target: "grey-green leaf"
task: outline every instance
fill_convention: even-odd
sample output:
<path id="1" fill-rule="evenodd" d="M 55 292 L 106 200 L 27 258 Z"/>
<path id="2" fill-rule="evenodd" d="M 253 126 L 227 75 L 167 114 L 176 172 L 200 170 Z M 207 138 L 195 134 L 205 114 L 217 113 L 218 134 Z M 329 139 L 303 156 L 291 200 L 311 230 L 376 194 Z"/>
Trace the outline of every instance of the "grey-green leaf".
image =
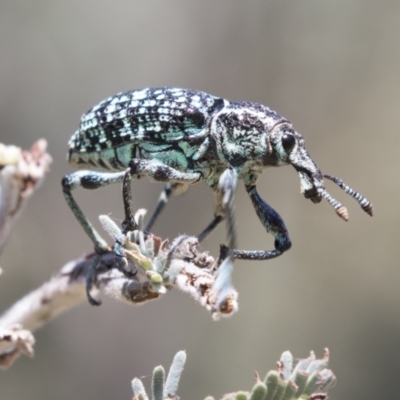
<path id="1" fill-rule="evenodd" d="M 152 400 L 163 400 L 164 387 L 165 377 L 165 372 L 163 366 L 159 366 L 154 369 L 152 379 Z"/>

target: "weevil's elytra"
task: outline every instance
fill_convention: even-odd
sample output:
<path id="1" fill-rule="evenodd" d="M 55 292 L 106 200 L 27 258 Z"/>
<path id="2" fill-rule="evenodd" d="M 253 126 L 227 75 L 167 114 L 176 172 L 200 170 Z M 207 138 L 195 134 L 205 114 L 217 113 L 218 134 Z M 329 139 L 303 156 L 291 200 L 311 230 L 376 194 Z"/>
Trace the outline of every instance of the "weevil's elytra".
<path id="1" fill-rule="evenodd" d="M 69 143 L 70 150 L 69 155 L 70 163 L 79 167 L 92 166 L 113 171 L 117 171 L 128 167 L 130 160 L 136 158 L 152 158 L 163 155 L 163 162 L 167 161 L 175 168 L 181 165 L 186 168 L 189 161 L 195 157 L 200 144 L 208 135 L 206 128 L 208 117 L 225 106 L 225 100 L 201 92 L 161 88 L 127 92 L 118 94 L 103 101 L 83 115 L 79 129 L 72 137 Z M 167 157 L 166 153 L 175 151 L 174 157 Z"/>
<path id="2" fill-rule="evenodd" d="M 281 216 L 261 198 L 256 189 L 257 178 L 265 168 L 291 164 L 299 174 L 302 194 L 317 204 L 324 198 L 331 204 L 342 219 L 348 220 L 348 210 L 325 190 L 324 177 L 332 181 L 357 200 L 363 210 L 372 215 L 372 204 L 338 178 L 322 174 L 306 150 L 304 140 L 288 120 L 266 106 L 245 101 L 233 102 L 195 90 L 168 88 L 147 88 L 120 93 L 101 102 L 83 115 L 79 129 L 70 139 L 68 159 L 72 165 L 89 170 L 76 172 L 65 176 L 62 182 L 65 197 L 71 209 L 95 245 L 96 251 L 100 253 L 107 250 L 107 245 L 87 219 L 73 198 L 71 191 L 77 187 L 92 189 L 110 184 L 124 181 L 123 195 L 125 214 L 123 225 L 127 230 L 133 224 L 130 209 L 129 185 L 130 179 L 146 176 L 153 180 L 166 183 L 156 210 L 147 227 L 148 231 L 172 194 L 184 193 L 189 185 L 204 181 L 215 192 L 216 206 L 214 218 L 199 236 L 202 241 L 225 217 L 218 186 L 221 175 L 228 169 L 233 169 L 237 178 L 243 181 L 256 213 L 266 230 L 275 237 L 275 250 L 245 251 L 234 249 L 233 256 L 237 258 L 262 260 L 276 257 L 290 248 L 291 244 L 287 230 Z M 93 166 L 109 172 L 97 172 L 90 170 Z"/>

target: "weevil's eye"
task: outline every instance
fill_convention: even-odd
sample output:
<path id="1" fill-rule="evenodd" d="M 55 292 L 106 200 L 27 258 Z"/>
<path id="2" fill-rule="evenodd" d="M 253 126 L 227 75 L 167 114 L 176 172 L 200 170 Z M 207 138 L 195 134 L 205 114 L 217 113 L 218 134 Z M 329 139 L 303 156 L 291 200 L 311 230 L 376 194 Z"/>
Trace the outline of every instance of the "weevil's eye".
<path id="1" fill-rule="evenodd" d="M 289 154 L 293 149 L 296 143 L 296 139 L 295 138 L 292 134 L 288 133 L 284 133 L 282 137 L 282 145 L 287 154 Z"/>

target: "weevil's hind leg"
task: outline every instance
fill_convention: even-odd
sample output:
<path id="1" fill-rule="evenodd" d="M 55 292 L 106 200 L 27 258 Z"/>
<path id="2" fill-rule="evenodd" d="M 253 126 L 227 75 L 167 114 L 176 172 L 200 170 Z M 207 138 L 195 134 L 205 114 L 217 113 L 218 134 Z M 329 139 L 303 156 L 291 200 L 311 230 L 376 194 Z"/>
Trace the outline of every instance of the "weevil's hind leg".
<path id="1" fill-rule="evenodd" d="M 170 197 L 173 195 L 180 195 L 186 193 L 187 189 L 188 189 L 188 185 L 180 183 L 166 183 L 163 190 L 160 195 L 156 208 L 151 217 L 150 220 L 146 226 L 145 231 L 150 232 L 156 221 L 168 202 Z"/>
<path id="2" fill-rule="evenodd" d="M 87 276 L 86 289 L 90 304 L 95 305 L 100 305 L 99 302 L 91 297 L 90 292 L 94 282 L 96 273 L 96 268 L 100 260 L 100 256 L 110 250 L 109 246 L 92 225 L 86 217 L 76 202 L 71 193 L 75 188 L 80 187 L 87 189 L 94 189 L 111 184 L 120 182 L 124 179 L 126 172 L 111 173 L 88 171 L 78 171 L 65 176 L 62 180 L 62 184 L 64 196 L 71 210 L 87 234 L 94 244 L 95 250 L 97 254 L 93 257 L 93 260 Z"/>
<path id="3" fill-rule="evenodd" d="M 282 219 L 277 212 L 264 201 L 259 195 L 255 186 L 246 186 L 246 190 L 252 202 L 258 217 L 265 228 L 265 229 L 275 237 L 275 250 L 248 251 L 235 249 L 233 252 L 235 258 L 251 260 L 264 260 L 274 258 L 280 255 L 291 247 L 291 243 L 288 232 Z"/>
<path id="4" fill-rule="evenodd" d="M 111 173 L 88 171 L 83 170 L 67 175 L 62 179 L 62 183 L 64 196 L 71 210 L 87 234 L 94 244 L 95 250 L 99 255 L 109 250 L 109 246 L 108 245 L 88 220 L 74 199 L 71 192 L 78 187 L 81 187 L 87 189 L 96 189 L 111 184 L 120 182 L 124 179 L 125 171 L 115 173 Z"/>

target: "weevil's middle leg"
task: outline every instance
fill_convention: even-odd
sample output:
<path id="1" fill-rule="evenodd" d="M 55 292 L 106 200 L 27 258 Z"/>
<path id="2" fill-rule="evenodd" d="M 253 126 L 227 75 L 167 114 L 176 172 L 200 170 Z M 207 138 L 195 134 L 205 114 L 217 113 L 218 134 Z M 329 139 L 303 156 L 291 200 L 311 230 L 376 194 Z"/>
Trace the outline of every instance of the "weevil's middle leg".
<path id="1" fill-rule="evenodd" d="M 154 181 L 159 182 L 170 182 L 188 185 L 191 184 L 197 183 L 203 179 L 201 172 L 182 172 L 157 160 L 137 159 L 132 159 L 129 164 L 132 176 L 133 177 L 147 176 Z"/>
<path id="2" fill-rule="evenodd" d="M 147 232 L 151 231 L 152 227 L 163 210 L 168 202 L 170 197 L 173 195 L 180 195 L 186 193 L 188 185 L 180 183 L 166 183 L 163 190 L 160 195 L 156 208 L 147 225 L 145 230 Z M 197 237 L 198 241 L 200 242 L 204 240 L 219 224 L 224 218 L 222 215 L 215 215 L 214 219 L 211 222 Z"/>
<path id="3" fill-rule="evenodd" d="M 204 240 L 223 220 L 225 218 L 221 215 L 215 215 L 213 220 L 210 223 L 197 237 L 198 241 L 200 242 Z"/>
<path id="4" fill-rule="evenodd" d="M 134 218 L 133 208 L 132 201 L 131 184 L 132 176 L 129 168 L 125 173 L 122 184 L 122 193 L 123 199 L 124 213 L 125 217 L 122 223 L 122 231 L 125 235 L 127 231 L 132 231 L 138 229 L 138 226 Z"/>
<path id="5" fill-rule="evenodd" d="M 163 190 L 160 195 L 156 208 L 151 217 L 145 229 L 146 232 L 150 232 L 154 224 L 168 202 L 170 197 L 173 195 L 180 195 L 186 193 L 187 189 L 187 185 L 180 183 L 166 183 Z M 204 240 L 219 224 L 225 218 L 221 215 L 216 214 L 211 222 L 197 237 L 198 241 L 200 242 Z"/>
<path id="6" fill-rule="evenodd" d="M 146 226 L 145 231 L 150 232 L 152 228 L 156 221 L 168 202 L 170 197 L 173 195 L 180 195 L 186 193 L 187 189 L 188 189 L 188 185 L 180 183 L 166 183 L 160 195 L 156 208 L 151 217 L 150 220 Z"/>
<path id="7" fill-rule="evenodd" d="M 131 171 L 132 177 L 139 176 L 147 176 L 151 179 L 158 182 L 165 182 L 166 184 L 161 194 L 155 211 L 146 227 L 145 231 L 150 231 L 157 218 L 167 203 L 171 194 L 178 195 L 185 193 L 189 184 L 197 183 L 203 178 L 201 173 L 197 172 L 182 172 L 156 160 L 133 159 L 129 165 Z"/>

